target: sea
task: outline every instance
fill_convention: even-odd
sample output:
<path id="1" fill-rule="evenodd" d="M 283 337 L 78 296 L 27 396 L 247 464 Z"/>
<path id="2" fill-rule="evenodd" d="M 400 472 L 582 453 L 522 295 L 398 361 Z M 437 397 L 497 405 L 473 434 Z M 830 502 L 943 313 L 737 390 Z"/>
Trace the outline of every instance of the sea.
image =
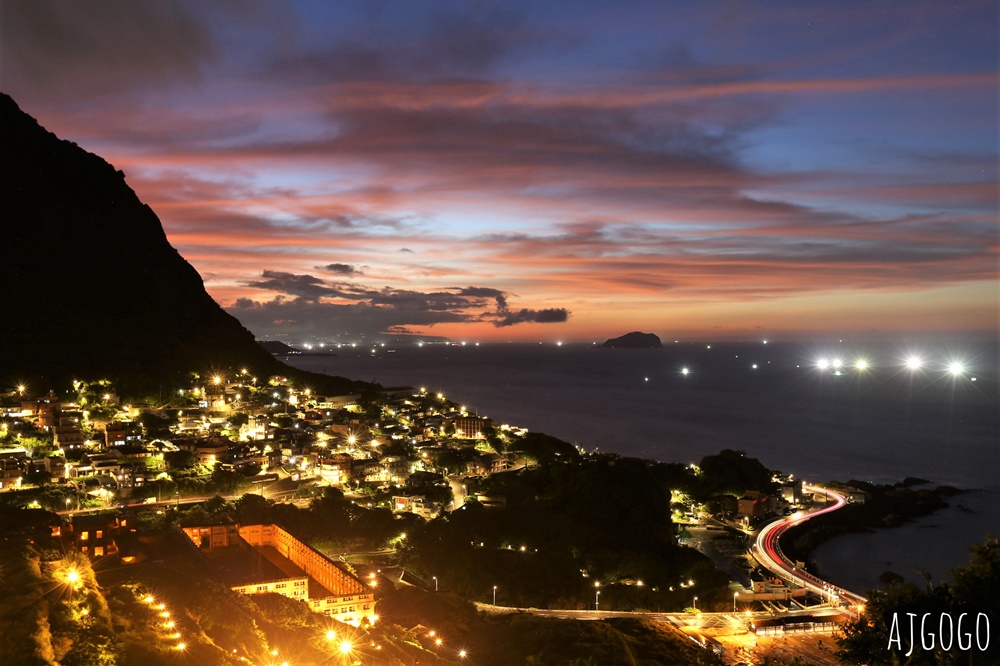
<path id="1" fill-rule="evenodd" d="M 281 357 L 301 369 L 380 383 L 386 387 L 409 386 L 439 393 L 494 421 L 550 434 L 588 449 L 669 462 L 690 463 L 726 448 L 744 451 L 770 467 L 812 482 L 861 480 L 876 483 L 896 483 L 910 476 L 968 491 L 952 498 L 949 508 L 898 528 L 838 537 L 821 546 L 813 556 L 822 574 L 842 585 L 859 591 L 877 587 L 879 575 L 887 569 L 916 582 L 946 580 L 949 570 L 968 563 L 968 548 L 990 535 L 1000 536 L 1000 417 L 998 394 L 998 347 L 996 342 L 912 341 L 722 342 L 677 340 L 655 349 L 604 348 L 595 343 L 398 343 L 334 347 L 322 354 Z"/>

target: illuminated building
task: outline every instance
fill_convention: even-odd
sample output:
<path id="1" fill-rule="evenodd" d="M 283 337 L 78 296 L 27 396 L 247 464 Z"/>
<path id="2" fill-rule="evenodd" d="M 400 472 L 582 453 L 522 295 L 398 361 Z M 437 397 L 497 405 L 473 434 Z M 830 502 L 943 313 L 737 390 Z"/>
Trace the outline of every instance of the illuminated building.
<path id="1" fill-rule="evenodd" d="M 231 589 L 246 594 L 275 593 L 305 602 L 311 610 L 357 626 L 364 622 L 375 623 L 375 596 L 370 588 L 324 555 L 296 538 L 278 525 L 229 525 L 193 526 L 181 528 L 191 541 L 228 579 Z"/>

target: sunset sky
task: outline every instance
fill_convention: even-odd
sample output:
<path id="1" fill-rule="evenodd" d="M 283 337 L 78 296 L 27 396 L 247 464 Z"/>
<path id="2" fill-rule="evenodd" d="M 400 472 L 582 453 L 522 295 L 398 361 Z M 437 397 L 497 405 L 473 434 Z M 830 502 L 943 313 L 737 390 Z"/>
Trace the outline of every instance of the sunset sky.
<path id="1" fill-rule="evenodd" d="M 0 84 L 41 125 L 112 162 L 161 220 L 171 243 L 200 272 L 211 295 L 260 337 L 307 341 L 395 330 L 471 340 L 591 340 L 640 329 L 669 337 L 711 337 L 992 332 L 998 328 L 998 11 L 996 0 L 977 2 L 363 2 L 3 2 Z"/>

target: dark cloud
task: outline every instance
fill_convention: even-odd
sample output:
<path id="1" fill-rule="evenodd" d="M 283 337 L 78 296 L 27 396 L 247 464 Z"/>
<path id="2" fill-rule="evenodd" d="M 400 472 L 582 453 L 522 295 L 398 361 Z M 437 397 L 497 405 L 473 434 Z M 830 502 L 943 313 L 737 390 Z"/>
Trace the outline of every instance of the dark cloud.
<path id="1" fill-rule="evenodd" d="M 507 295 L 499 289 L 478 286 L 456 287 L 427 292 L 386 287 L 379 289 L 343 283 L 329 283 L 313 275 L 264 270 L 260 280 L 248 281 L 247 286 L 279 293 L 267 302 L 239 297 L 228 310 L 254 331 L 272 331 L 277 327 L 298 332 L 319 332 L 349 329 L 353 332 L 381 332 L 406 329 L 413 326 L 432 326 L 436 324 L 492 321 L 498 328 L 524 323 L 554 323 L 567 321 L 568 313 L 565 309 L 554 309 L 509 311 L 507 304 Z M 483 311 L 491 300 L 496 302 L 495 310 Z"/>
<path id="2" fill-rule="evenodd" d="M 343 275 L 360 275 L 364 273 L 358 268 L 348 264 L 338 263 L 331 263 L 322 267 L 323 270 Z"/>
<path id="3" fill-rule="evenodd" d="M 458 288 L 457 290 L 460 295 L 467 296 L 494 298 L 504 295 L 504 292 L 496 289 L 484 287 L 476 287 L 470 286 L 463 288 Z"/>
<path id="4" fill-rule="evenodd" d="M 506 313 L 508 308 L 507 299 L 507 295 L 503 292 L 495 289 L 470 286 L 461 290 L 460 293 L 465 295 L 495 299 L 496 305 L 496 310 L 499 316 Z"/>
<path id="5" fill-rule="evenodd" d="M 562 40 L 555 34 L 534 29 L 515 13 L 501 8 L 480 7 L 474 12 L 439 11 L 435 14 L 427 13 L 407 31 L 401 31 L 396 21 L 382 22 L 379 16 L 370 16 L 366 24 L 366 34 L 363 39 L 352 35 L 342 35 L 323 51 L 286 53 L 274 58 L 262 71 L 263 76 L 272 77 L 302 85 L 320 85 L 336 82 L 408 80 L 422 82 L 446 79 L 465 79 L 487 75 L 511 57 L 524 57 L 524 50 L 555 48 Z"/>
<path id="6" fill-rule="evenodd" d="M 247 281 L 246 286 L 279 292 L 283 295 L 290 295 L 298 299 L 310 301 L 315 301 L 323 297 L 348 297 L 353 295 L 348 292 L 327 285 L 322 279 L 306 274 L 295 274 L 284 272 L 265 270 L 262 274 L 262 280 Z"/>
<path id="7" fill-rule="evenodd" d="M 427 312 L 413 309 L 403 312 L 396 308 L 373 305 L 367 302 L 347 303 L 336 303 L 296 300 L 292 301 L 278 297 L 269 301 L 261 302 L 250 299 L 240 299 L 227 310 L 254 332 L 271 334 L 283 332 L 322 335 L 340 332 L 361 333 L 378 333 L 402 326 L 431 326 L 444 323 L 460 323 L 470 321 L 470 317 L 460 312 L 444 311 Z"/>
<path id="8" fill-rule="evenodd" d="M 199 87 L 224 61 L 224 51 L 237 32 L 245 41 L 264 37 L 271 45 L 292 43 L 291 34 L 296 30 L 297 20 L 292 12 L 258 0 L 221 0 L 211 3 L 98 0 L 83 2 L 0 0 L 0 52 L 3 62 L 4 90 L 22 100 L 44 98 L 51 102 L 87 106 L 95 97 L 118 95 L 120 100 L 136 99 L 148 91 L 162 92 L 174 84 Z M 159 106 L 157 115 L 167 110 Z"/>
<path id="9" fill-rule="evenodd" d="M 568 310 L 561 308 L 553 308 L 540 310 L 522 309 L 518 311 L 508 311 L 501 317 L 494 322 L 494 326 L 499 327 L 505 327 L 525 323 L 561 323 L 567 321 L 569 314 Z"/>
<path id="10" fill-rule="evenodd" d="M 400 312 L 451 312 L 463 310 L 475 305 L 476 301 L 451 292 L 422 292 L 388 288 L 369 294 L 368 302 L 374 306 L 385 306 Z"/>
<path id="11" fill-rule="evenodd" d="M 112 0 L 94 0 L 83 3 L 41 0 L 30 2 L 4 1 L 2 26 L 4 85 L 12 90 L 47 90 L 60 93 L 108 90 L 130 83 L 152 84 L 176 78 L 197 80 L 204 64 L 217 56 L 217 50 L 205 23 L 193 15 L 193 6 L 182 3 L 120 2 Z"/>

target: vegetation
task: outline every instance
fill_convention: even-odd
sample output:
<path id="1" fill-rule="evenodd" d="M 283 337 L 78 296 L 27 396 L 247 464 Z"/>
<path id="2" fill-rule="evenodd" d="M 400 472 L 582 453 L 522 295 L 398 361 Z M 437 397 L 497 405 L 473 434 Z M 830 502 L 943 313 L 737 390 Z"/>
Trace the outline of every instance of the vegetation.
<path id="1" fill-rule="evenodd" d="M 0 609 L 0 650 L 4 663 L 36 665 L 99 665 L 116 663 L 118 649 L 112 628 L 110 612 L 86 557 L 71 555 L 56 563 L 42 563 L 36 550 L 25 544 L 0 541 L 0 560 L 3 564 L 5 593 Z"/>
<path id="2" fill-rule="evenodd" d="M 742 451 L 726 449 L 717 454 L 705 456 L 700 463 L 700 483 L 695 492 L 695 496 L 705 500 L 717 496 L 726 494 L 741 497 L 748 489 L 768 493 L 774 492 L 776 485 L 772 480 L 772 472 L 756 459 L 748 456 Z"/>
<path id="3" fill-rule="evenodd" d="M 939 666 L 967 664 L 1000 664 L 1000 646 L 996 640 L 987 640 L 990 648 L 982 652 L 984 622 L 980 623 L 978 641 L 976 635 L 976 617 L 984 613 L 991 628 L 996 628 L 1000 619 L 1000 542 L 993 537 L 971 549 L 972 559 L 969 565 L 953 572 L 952 582 L 922 588 L 909 583 L 892 585 L 888 589 L 872 592 L 861 616 L 845 627 L 843 635 L 836 640 L 839 647 L 838 656 L 846 663 L 865 663 L 871 666 Z M 919 630 L 920 621 L 927 613 L 931 619 L 922 635 Z M 911 638 L 909 613 L 915 614 L 917 628 Z M 960 632 L 957 623 L 964 612 L 968 614 Z M 951 619 L 941 632 L 942 616 Z M 960 648 L 963 642 L 971 647 L 964 649 Z M 948 625 L 954 628 L 953 634 L 949 633 Z M 928 639 L 927 633 L 936 634 Z"/>
<path id="4" fill-rule="evenodd" d="M 423 647 L 454 658 L 455 650 L 466 649 L 471 662 L 485 666 L 516 664 L 567 666 L 618 664 L 639 664 L 651 666 L 666 664 L 721 664 L 711 652 L 696 647 L 684 636 L 665 623 L 633 619 L 616 619 L 586 622 L 545 618 L 522 613 L 501 614 L 477 613 L 472 605 L 453 594 L 436 594 L 405 587 L 382 594 L 379 601 L 381 617 L 390 625 L 385 632 L 397 639 L 408 634 Z M 437 647 L 433 639 L 438 636 L 443 638 L 443 646 Z"/>
<path id="5" fill-rule="evenodd" d="M 434 575 L 449 589 L 470 599 L 491 600 L 494 584 L 499 588 L 498 601 L 505 605 L 565 608 L 593 608 L 596 582 L 601 585 L 603 609 L 650 609 L 683 607 L 679 582 L 694 579 L 706 604 L 711 604 L 714 590 L 722 601 L 726 579 L 697 552 L 677 546 L 669 509 L 672 468 L 637 459 L 594 455 L 583 459 L 572 449 L 576 462 L 566 462 L 544 455 L 539 459 L 553 461 L 533 470 L 492 475 L 483 492 L 505 496 L 505 507 L 485 508 L 473 502 L 412 531 L 400 548 L 401 563 L 428 580 Z"/>

